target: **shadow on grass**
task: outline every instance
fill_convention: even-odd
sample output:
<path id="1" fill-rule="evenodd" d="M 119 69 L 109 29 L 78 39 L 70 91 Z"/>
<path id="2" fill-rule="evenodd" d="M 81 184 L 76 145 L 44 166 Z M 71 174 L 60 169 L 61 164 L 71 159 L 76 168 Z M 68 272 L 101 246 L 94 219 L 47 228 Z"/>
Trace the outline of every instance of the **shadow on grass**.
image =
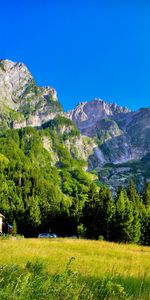
<path id="1" fill-rule="evenodd" d="M 64 300 L 111 300 L 128 299 L 137 300 L 150 300 L 150 283 L 146 275 L 141 278 L 124 278 L 114 272 L 105 275 L 102 279 L 91 277 L 84 277 L 78 272 L 71 270 L 71 261 L 75 258 L 72 258 L 68 263 L 65 270 L 62 273 L 51 276 L 46 270 L 46 266 L 42 261 L 28 262 L 25 267 L 23 267 L 16 265 L 0 265 L 0 300 L 11 300 L 9 299 L 17 300 Z"/>

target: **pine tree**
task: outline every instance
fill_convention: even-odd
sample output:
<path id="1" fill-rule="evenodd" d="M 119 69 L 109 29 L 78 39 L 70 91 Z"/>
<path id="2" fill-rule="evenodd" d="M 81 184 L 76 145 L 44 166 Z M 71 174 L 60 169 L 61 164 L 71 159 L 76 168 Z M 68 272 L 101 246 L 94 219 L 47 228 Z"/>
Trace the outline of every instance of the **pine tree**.
<path id="1" fill-rule="evenodd" d="M 142 223 L 142 243 L 146 245 L 150 245 L 150 183 L 149 181 L 146 185 L 146 187 L 143 194 L 143 203 L 144 205 Z"/>
<path id="2" fill-rule="evenodd" d="M 141 233 L 141 221 L 139 207 L 137 207 L 133 202 L 132 206 L 133 204 L 133 215 L 132 230 L 131 241 L 134 243 L 138 243 L 140 241 Z"/>
<path id="3" fill-rule="evenodd" d="M 104 236 L 104 239 L 109 240 L 111 235 L 111 223 L 115 212 L 115 208 L 111 192 L 109 188 L 105 186 L 101 186 L 99 192 L 99 203 L 100 201 L 99 213 L 98 217 L 100 218 L 100 235 Z"/>
<path id="4" fill-rule="evenodd" d="M 117 241 L 121 241 L 123 240 L 124 232 L 124 227 L 125 211 L 126 205 L 125 200 L 125 196 L 126 198 L 125 192 L 123 188 L 119 188 L 116 199 L 116 203 L 115 218 L 115 222 L 114 239 Z"/>
<path id="5" fill-rule="evenodd" d="M 123 234 L 122 239 L 123 237 L 123 242 L 127 243 L 129 242 L 133 242 L 133 219 L 134 221 L 133 214 L 133 206 L 131 202 L 129 200 L 127 196 L 125 198 L 125 211 L 123 223 L 124 227 L 123 225 Z"/>
<path id="6" fill-rule="evenodd" d="M 116 201 L 116 205 L 115 224 L 115 233 L 116 233 L 115 237 L 117 241 L 126 243 L 129 242 L 138 242 L 140 237 L 141 232 L 140 221 L 139 217 L 138 208 L 136 208 L 134 203 L 130 201 L 129 200 L 124 190 L 125 189 L 120 189 L 117 195 Z"/>
<path id="7" fill-rule="evenodd" d="M 143 244 L 150 246 L 150 206 L 149 206 L 146 211 L 146 213 L 144 221 L 144 225 L 143 228 L 144 226 Z"/>
<path id="8" fill-rule="evenodd" d="M 143 201 L 144 205 L 149 206 L 150 204 L 150 182 L 147 182 L 146 187 L 143 194 Z"/>
<path id="9" fill-rule="evenodd" d="M 135 204 L 139 205 L 140 199 L 140 198 L 134 184 L 133 180 L 130 180 L 130 181 L 127 193 L 128 199 L 132 202 L 137 203 Z"/>
<path id="10" fill-rule="evenodd" d="M 82 222 L 84 226 L 85 229 L 86 227 L 86 237 L 89 238 L 93 239 L 97 239 L 100 233 L 99 232 L 99 216 L 98 218 L 99 212 L 99 208 L 98 193 L 95 185 L 93 184 L 91 184 L 88 193 L 88 199 L 85 201 L 83 209 L 82 218 Z"/>

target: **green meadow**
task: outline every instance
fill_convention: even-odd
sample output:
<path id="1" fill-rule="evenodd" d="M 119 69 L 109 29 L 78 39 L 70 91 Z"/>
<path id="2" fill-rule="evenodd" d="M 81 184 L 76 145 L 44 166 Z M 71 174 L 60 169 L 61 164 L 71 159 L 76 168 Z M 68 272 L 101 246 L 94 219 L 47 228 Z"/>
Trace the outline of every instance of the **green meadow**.
<path id="1" fill-rule="evenodd" d="M 134 245 L 128 245 L 104 242 L 105 241 L 98 241 L 74 239 L 23 239 L 21 240 L 0 240 L 0 300 L 6 299 L 39 300 L 49 299 L 51 300 L 76 299 L 83 299 L 87 300 L 104 299 L 108 300 L 126 299 L 139 300 L 141 299 L 150 300 L 150 247 Z"/>

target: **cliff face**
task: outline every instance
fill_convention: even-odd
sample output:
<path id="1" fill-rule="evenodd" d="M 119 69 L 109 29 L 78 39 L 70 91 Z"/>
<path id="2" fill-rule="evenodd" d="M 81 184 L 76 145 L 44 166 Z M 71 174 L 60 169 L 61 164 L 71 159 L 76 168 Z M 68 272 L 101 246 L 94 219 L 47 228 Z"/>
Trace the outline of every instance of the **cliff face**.
<path id="1" fill-rule="evenodd" d="M 59 104 L 56 91 L 50 87 L 38 87 L 35 82 L 31 74 L 27 68 L 23 63 L 17 63 L 7 60 L 1 60 L 0 63 L 0 110 L 1 122 L 2 126 L 17 128 L 28 126 L 32 126 L 34 127 L 38 126 L 52 118 L 54 118 L 57 113 L 62 111 L 61 105 Z"/>
<path id="2" fill-rule="evenodd" d="M 105 118 L 109 118 L 118 114 L 123 113 L 123 114 L 128 112 L 130 111 L 126 108 L 122 107 L 115 104 L 111 104 L 100 99 L 94 99 L 93 101 L 87 102 L 82 102 L 78 104 L 76 108 L 68 112 L 67 111 L 67 116 L 74 121 L 77 126 L 83 134 L 91 136 L 97 131 L 97 128 L 99 121 Z"/>

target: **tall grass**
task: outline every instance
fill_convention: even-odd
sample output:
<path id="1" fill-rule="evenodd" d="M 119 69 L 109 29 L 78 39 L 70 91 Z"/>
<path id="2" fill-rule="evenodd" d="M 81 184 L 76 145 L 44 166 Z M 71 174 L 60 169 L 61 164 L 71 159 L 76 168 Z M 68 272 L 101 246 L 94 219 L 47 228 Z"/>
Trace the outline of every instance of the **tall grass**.
<path id="1" fill-rule="evenodd" d="M 21 300 L 31 299 L 35 300 L 42 299 L 59 300 L 68 299 L 85 299 L 89 300 L 100 299 L 112 300 L 127 299 L 150 300 L 150 270 L 149 266 L 150 260 L 150 248 L 131 245 L 122 245 L 100 241 L 75 240 L 63 239 L 52 240 L 24 239 L 25 240 L 4 241 L 0 241 L 0 299 L 23 299 Z"/>

